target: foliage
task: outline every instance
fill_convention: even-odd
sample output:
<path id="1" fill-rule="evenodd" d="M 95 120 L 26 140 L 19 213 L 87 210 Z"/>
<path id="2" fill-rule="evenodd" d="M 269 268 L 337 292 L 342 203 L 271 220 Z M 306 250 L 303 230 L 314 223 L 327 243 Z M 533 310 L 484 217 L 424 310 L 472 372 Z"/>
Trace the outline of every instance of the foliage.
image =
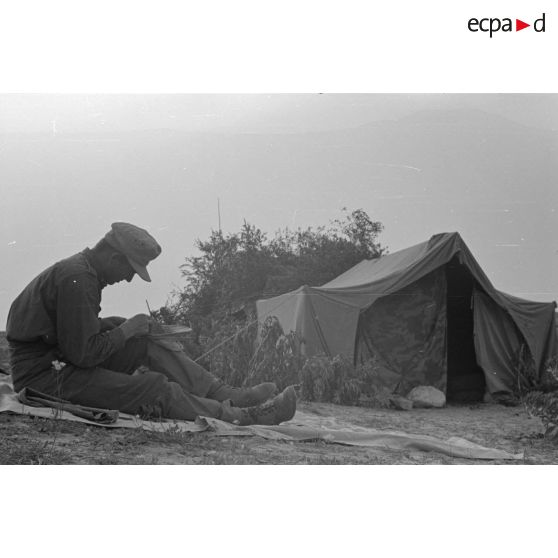
<path id="1" fill-rule="evenodd" d="M 558 393 L 554 392 L 544 393 L 540 391 L 531 391 L 523 399 L 524 404 L 529 414 L 536 416 L 540 419 L 545 429 L 545 438 L 554 442 L 558 442 Z"/>
<path id="2" fill-rule="evenodd" d="M 233 321 L 227 321 L 222 324 L 208 340 L 205 346 L 207 357 L 200 362 L 228 384 L 232 386 L 241 386 L 247 382 L 253 356 L 258 324 L 252 323 L 246 328 Z"/>
<path id="3" fill-rule="evenodd" d="M 355 367 L 350 359 L 339 355 L 332 358 L 324 356 L 303 357 L 300 352 L 300 341 L 295 332 L 284 333 L 276 317 L 268 317 L 262 325 L 258 339 L 256 323 L 244 326 L 232 321 L 218 329 L 213 337 L 209 337 L 205 346 L 205 353 L 200 362 L 228 384 L 235 386 L 248 386 L 268 381 L 276 382 L 280 391 L 289 385 L 300 385 L 302 398 L 311 401 L 330 402 L 347 405 L 360 405 L 386 407 L 390 405 L 388 395 L 377 385 L 374 360 Z"/>
<path id="4" fill-rule="evenodd" d="M 544 438 L 555 443 L 558 442 L 558 357 L 554 356 L 547 361 L 539 379 L 537 376 L 534 362 L 529 350 L 526 345 L 522 344 L 515 359 L 515 367 L 518 385 L 517 392 L 529 414 L 540 419 L 545 429 Z"/>
<path id="5" fill-rule="evenodd" d="M 6 338 L 6 332 L 0 332 L 0 374 L 3 370 L 5 373 L 9 373 L 10 369 L 9 358 L 9 353 L 8 344 Z"/>
<path id="6" fill-rule="evenodd" d="M 173 299 L 167 306 L 160 309 L 156 314 L 166 323 L 190 323 L 194 331 L 194 340 L 201 347 L 206 339 L 217 335 L 220 328 L 229 329 L 231 320 L 243 321 L 254 317 L 256 299 L 288 292 L 305 284 L 313 286 L 324 284 L 364 259 L 379 257 L 385 251 L 376 240 L 383 229 L 382 223 L 372 221 L 363 209 L 358 209 L 350 213 L 344 208 L 345 215 L 343 219 L 333 221 L 326 227 L 293 230 L 286 229 L 278 231 L 271 240 L 257 227 L 245 222 L 238 233 L 226 234 L 221 231 L 213 231 L 207 241 L 197 240 L 196 245 L 200 255 L 187 258 L 181 269 L 185 282 L 184 287 L 173 294 Z"/>
<path id="7" fill-rule="evenodd" d="M 381 223 L 372 221 L 361 208 L 345 216 L 344 220 L 333 220 L 328 227 L 293 231 L 286 229 L 276 234 L 269 246 L 277 260 L 280 279 L 286 282 L 286 288 L 282 289 L 280 284 L 268 283 L 268 287 L 277 294 L 305 285 L 315 286 L 324 284 L 364 259 L 371 259 L 379 257 L 385 251 L 376 240 L 383 228 Z"/>
<path id="8" fill-rule="evenodd" d="M 375 360 L 370 360 L 355 367 L 351 360 L 340 355 L 331 358 L 324 356 L 315 356 L 307 359 L 301 371 L 301 398 L 311 401 L 330 402 L 338 404 L 385 408 L 389 408 L 391 392 L 377 383 L 376 364 Z"/>
<path id="9" fill-rule="evenodd" d="M 199 255 L 187 258 L 181 269 L 186 285 L 173 295 L 173 300 L 154 314 L 164 323 L 187 323 L 193 328 L 193 336 L 183 341 L 188 353 L 221 378 L 232 385 L 246 385 L 272 379 L 281 387 L 298 382 L 303 363 L 295 334 L 282 332 L 277 322 L 269 321 L 262 328 L 259 344 L 256 349 L 256 325 L 250 325 L 255 319 L 255 303 L 257 299 L 290 291 L 304 284 L 320 286 L 366 258 L 376 258 L 385 251 L 376 240 L 383 229 L 382 223 L 372 221 L 362 208 L 349 213 L 344 209 L 344 218 L 330 222 L 329 226 L 292 231 L 288 229 L 278 231 L 271 240 L 258 228 L 244 221 L 239 233 L 225 234 L 221 231 L 213 231 L 207 240 L 196 240 Z M 347 384 L 339 398 L 350 400 L 354 388 Z"/>
<path id="10" fill-rule="evenodd" d="M 391 405 L 391 400 L 394 390 L 384 385 L 379 379 L 377 370 L 378 366 L 377 359 L 374 357 L 359 364 L 356 368 L 355 375 L 359 378 L 361 389 L 361 395 L 358 403 L 363 406 L 378 408 L 389 408 Z"/>
<path id="11" fill-rule="evenodd" d="M 312 401 L 329 402 L 348 405 L 357 405 L 361 394 L 361 383 L 356 376 L 354 367 L 351 361 L 345 357 L 339 355 L 332 358 L 324 356 L 315 356 L 308 359 L 301 370 L 301 398 Z"/>
<path id="12" fill-rule="evenodd" d="M 372 221 L 362 208 L 349 213 L 344 209 L 344 218 L 333 221 L 326 227 L 278 231 L 272 240 L 258 228 L 244 221 L 239 233 L 225 234 L 221 231 L 213 231 L 207 240 L 196 240 L 199 255 L 187 258 L 181 269 L 185 282 L 183 289 L 175 293 L 172 302 L 153 313 L 163 324 L 188 323 L 193 329 L 193 335 L 182 341 L 189 354 L 229 384 L 237 386 L 272 380 L 281 388 L 298 381 L 304 360 L 300 355 L 299 342 L 294 333 L 283 333 L 277 321 L 269 320 L 263 325 L 258 345 L 256 347 L 255 301 L 260 298 L 290 291 L 304 284 L 319 285 L 327 282 L 362 260 L 378 257 L 384 252 L 377 239 L 383 228 L 381 223 Z M 356 384 L 347 380 L 347 384 L 338 388 L 336 400 L 351 401 L 355 399 Z"/>
<path id="13" fill-rule="evenodd" d="M 230 385 L 237 386 L 247 386 L 273 380 L 281 390 L 289 385 L 298 384 L 298 374 L 304 360 L 300 353 L 295 333 L 285 335 L 279 323 L 275 317 L 268 317 L 261 328 L 259 341 L 256 339 L 257 333 L 257 326 L 254 322 L 247 326 L 243 327 L 237 323 L 229 322 L 227 328 L 223 324 L 207 342 L 207 358 L 201 363 L 208 366 L 211 371 Z"/>
<path id="14" fill-rule="evenodd" d="M 541 379 L 541 388 L 545 391 L 554 391 L 558 390 L 558 357 L 553 355 L 545 364 Z"/>
<path id="15" fill-rule="evenodd" d="M 540 384 L 538 380 L 534 362 L 529 349 L 525 343 L 522 343 L 519 348 L 514 357 L 514 364 L 517 380 L 516 395 L 520 395 L 529 391 L 540 388 Z"/>
<path id="16" fill-rule="evenodd" d="M 281 390 L 287 386 L 299 383 L 299 373 L 305 359 L 301 356 L 299 340 L 295 332 L 284 333 L 277 319 L 273 316 L 267 318 L 261 328 L 259 343 L 250 362 L 250 367 L 248 375 L 244 384 L 249 385 L 267 381 L 274 381 Z"/>
<path id="17" fill-rule="evenodd" d="M 181 268 L 183 275 L 186 279 L 186 286 L 182 292 L 178 294 L 178 313 L 182 315 L 195 326 L 205 331 L 212 330 L 212 321 L 219 321 L 234 309 L 236 303 L 252 301 L 261 294 L 272 263 L 269 256 L 269 250 L 265 243 L 265 235 L 257 228 L 245 222 L 239 234 L 225 235 L 220 231 L 213 231 L 208 241 L 197 240 L 196 246 L 202 255 L 188 258 Z"/>
<path id="18" fill-rule="evenodd" d="M 558 357 L 554 356 L 547 360 L 539 377 L 535 365 L 534 360 L 529 349 L 524 342 L 519 348 L 514 358 L 514 367 L 517 377 L 517 395 L 521 396 L 529 392 L 536 391 L 550 392 L 558 390 Z"/>

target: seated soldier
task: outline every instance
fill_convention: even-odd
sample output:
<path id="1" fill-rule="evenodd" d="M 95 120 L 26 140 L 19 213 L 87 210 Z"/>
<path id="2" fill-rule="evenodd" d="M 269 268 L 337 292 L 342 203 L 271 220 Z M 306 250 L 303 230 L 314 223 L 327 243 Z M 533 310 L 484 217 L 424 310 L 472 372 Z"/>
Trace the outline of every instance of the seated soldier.
<path id="1" fill-rule="evenodd" d="M 296 410 L 296 395 L 292 385 L 275 397 L 276 385 L 270 382 L 245 389 L 230 387 L 186 356 L 179 343 L 149 337 L 152 318 L 142 313 L 127 319 L 117 317 L 99 318 L 102 288 L 124 280 L 130 282 L 136 273 L 145 281 L 151 281 L 146 265 L 160 254 L 162 248 L 146 230 L 127 223 L 114 223 L 111 229 L 97 245 L 56 263 L 37 276 L 14 301 L 9 313 L 6 331 L 9 344 L 14 390 L 19 391 L 26 387 L 85 406 L 111 409 L 142 416 L 158 416 L 173 419 L 194 420 L 198 415 L 216 418 L 239 425 L 262 424 L 278 424 L 293 417 Z M 55 360 L 67 364 L 60 371 L 53 364 Z M 141 365 L 149 370 L 142 374 L 133 374 Z"/>

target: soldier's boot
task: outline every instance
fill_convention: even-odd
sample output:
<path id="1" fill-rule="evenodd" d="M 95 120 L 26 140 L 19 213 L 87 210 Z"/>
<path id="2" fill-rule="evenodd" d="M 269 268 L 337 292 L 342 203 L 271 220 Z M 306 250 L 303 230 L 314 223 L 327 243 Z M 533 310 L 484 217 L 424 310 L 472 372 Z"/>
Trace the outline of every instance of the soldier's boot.
<path id="1" fill-rule="evenodd" d="M 229 386 L 219 380 L 212 387 L 206 397 L 220 402 L 230 400 L 234 406 L 244 408 L 256 406 L 265 402 L 277 393 L 277 388 L 275 383 L 269 382 L 264 383 L 248 388 L 240 388 Z"/>
<path id="2" fill-rule="evenodd" d="M 281 393 L 265 403 L 247 408 L 240 409 L 241 413 L 239 423 L 241 425 L 251 425 L 255 424 L 262 425 L 276 425 L 292 419 L 296 411 L 296 395 L 294 386 L 289 386 Z"/>

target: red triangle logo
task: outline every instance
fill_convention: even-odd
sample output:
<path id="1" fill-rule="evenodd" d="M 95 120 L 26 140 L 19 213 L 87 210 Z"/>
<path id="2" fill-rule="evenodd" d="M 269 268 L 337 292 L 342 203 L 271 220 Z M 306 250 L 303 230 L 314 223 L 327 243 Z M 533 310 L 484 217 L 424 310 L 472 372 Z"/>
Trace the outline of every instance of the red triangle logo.
<path id="1" fill-rule="evenodd" d="M 530 24 L 528 24 L 518 19 L 516 19 L 516 31 L 519 31 L 526 28 L 530 26 Z"/>

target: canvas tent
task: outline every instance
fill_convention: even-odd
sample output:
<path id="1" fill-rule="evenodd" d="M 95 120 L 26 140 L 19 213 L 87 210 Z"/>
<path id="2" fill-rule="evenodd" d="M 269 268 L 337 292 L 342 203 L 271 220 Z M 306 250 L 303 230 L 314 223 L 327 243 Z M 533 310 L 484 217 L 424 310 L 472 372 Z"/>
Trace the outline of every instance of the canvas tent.
<path id="1" fill-rule="evenodd" d="M 556 304 L 530 301 L 512 296 L 495 289 L 457 232 L 433 235 L 430 240 L 374 260 L 365 260 L 321 287 L 304 286 L 289 293 L 256 302 L 260 324 L 267 316 L 276 315 L 284 331 L 297 331 L 303 352 L 308 356 L 323 354 L 330 356 L 341 354 L 353 359 L 356 363 L 374 358 L 378 383 L 403 394 L 416 385 L 432 385 L 447 393 L 448 398 L 464 395 L 482 397 L 485 390 L 491 393 L 514 390 L 518 382 L 514 365 L 521 346 L 527 347 L 534 366 L 535 374 L 540 376 L 545 364 L 557 351 L 555 312 Z"/>

